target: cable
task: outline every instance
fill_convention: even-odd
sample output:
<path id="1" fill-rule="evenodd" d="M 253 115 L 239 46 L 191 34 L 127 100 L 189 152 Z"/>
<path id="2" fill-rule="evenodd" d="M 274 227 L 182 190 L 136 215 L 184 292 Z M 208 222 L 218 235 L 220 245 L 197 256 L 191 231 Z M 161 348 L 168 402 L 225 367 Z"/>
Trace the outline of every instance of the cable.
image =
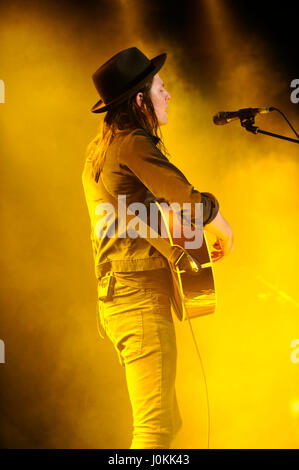
<path id="1" fill-rule="evenodd" d="M 283 112 L 279 110 L 279 109 L 275 107 L 271 107 L 271 110 L 274 110 L 280 113 L 286 121 L 295 134 L 298 139 L 299 137 L 299 135 L 294 128 Z"/>
<path id="2" fill-rule="evenodd" d="M 176 271 L 179 282 L 179 287 L 180 295 L 186 314 L 187 312 L 187 317 L 193 340 L 196 350 L 197 354 L 199 358 L 204 380 L 206 396 L 207 406 L 208 424 L 207 447 L 209 450 L 210 446 L 210 409 L 208 389 L 205 371 L 202 359 L 200 354 L 199 349 L 194 333 L 186 304 L 184 298 L 181 278 L 179 269 L 176 265 Z M 171 234 L 168 225 L 167 221 L 165 219 L 165 215 L 159 203 L 155 201 L 160 210 L 163 221 L 167 231 L 168 236 L 171 246 L 178 246 L 182 248 L 180 245 L 174 245 Z"/>
<path id="3" fill-rule="evenodd" d="M 209 398 L 208 389 L 205 371 L 201 355 L 200 354 L 199 349 L 194 333 L 186 304 L 184 298 L 180 274 L 179 268 L 178 267 L 176 268 L 177 272 L 179 281 L 181 298 L 184 305 L 184 308 L 187 314 L 188 323 L 190 328 L 197 354 L 199 358 L 203 375 L 204 379 L 205 388 L 206 394 L 207 407 L 208 423 L 208 428 L 207 447 L 209 450 L 210 446 L 210 409 Z"/>

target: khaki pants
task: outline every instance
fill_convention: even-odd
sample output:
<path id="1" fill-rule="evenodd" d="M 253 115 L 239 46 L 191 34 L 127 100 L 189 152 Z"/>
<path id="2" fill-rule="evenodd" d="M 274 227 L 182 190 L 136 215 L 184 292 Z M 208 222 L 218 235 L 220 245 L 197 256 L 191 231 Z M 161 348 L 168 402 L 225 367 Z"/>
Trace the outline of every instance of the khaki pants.
<path id="1" fill-rule="evenodd" d="M 117 352 L 121 365 L 125 367 L 126 377 L 133 415 L 133 437 L 130 449 L 150 449 L 169 448 L 171 442 L 181 425 L 181 420 L 175 393 L 176 361 L 177 354 L 175 332 L 171 311 L 169 296 L 156 290 L 131 287 L 116 280 L 112 299 L 99 302 L 100 319 L 105 332 L 112 342 Z"/>

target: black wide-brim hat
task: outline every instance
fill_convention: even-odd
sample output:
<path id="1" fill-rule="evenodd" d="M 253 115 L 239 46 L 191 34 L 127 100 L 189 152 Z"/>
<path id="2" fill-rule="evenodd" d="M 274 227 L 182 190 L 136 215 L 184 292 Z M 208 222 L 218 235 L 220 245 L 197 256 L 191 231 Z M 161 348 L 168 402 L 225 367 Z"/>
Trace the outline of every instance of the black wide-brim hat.
<path id="1" fill-rule="evenodd" d="M 99 113 L 106 112 L 114 106 L 123 102 L 143 87 L 144 84 L 160 70 L 166 60 L 167 54 L 165 53 L 159 55 L 150 60 L 136 47 L 132 47 L 118 53 L 101 66 L 92 76 L 96 88 L 101 98 L 90 110 L 95 113 Z"/>

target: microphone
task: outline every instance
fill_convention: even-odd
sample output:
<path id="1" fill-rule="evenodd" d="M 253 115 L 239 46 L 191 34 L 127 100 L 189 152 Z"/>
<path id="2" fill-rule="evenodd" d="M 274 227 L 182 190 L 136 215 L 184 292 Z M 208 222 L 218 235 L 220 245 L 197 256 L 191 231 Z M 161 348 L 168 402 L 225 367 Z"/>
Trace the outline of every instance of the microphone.
<path id="1" fill-rule="evenodd" d="M 234 120 L 238 119 L 242 120 L 249 119 L 256 116 L 258 114 L 263 114 L 268 113 L 274 110 L 274 108 L 272 107 L 263 107 L 259 108 L 247 108 L 239 109 L 238 111 L 226 112 L 222 111 L 216 114 L 213 118 L 213 120 L 214 124 L 219 125 L 223 125 L 228 123 Z"/>

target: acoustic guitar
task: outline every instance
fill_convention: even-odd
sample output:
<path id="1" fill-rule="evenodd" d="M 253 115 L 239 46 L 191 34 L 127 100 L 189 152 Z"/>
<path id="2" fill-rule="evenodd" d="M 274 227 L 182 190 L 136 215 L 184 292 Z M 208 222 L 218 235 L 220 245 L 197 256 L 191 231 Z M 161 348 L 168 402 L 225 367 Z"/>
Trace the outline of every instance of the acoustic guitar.
<path id="1" fill-rule="evenodd" d="M 188 251 L 185 247 L 185 242 L 193 241 L 184 237 L 183 225 L 180 217 L 161 205 L 156 201 L 158 207 L 161 215 L 161 229 L 166 230 L 170 244 L 182 247 L 190 265 L 188 270 L 179 268 L 180 260 L 177 260 L 175 265 L 169 262 L 173 282 L 174 294 L 171 299 L 173 309 L 179 320 L 190 319 L 201 316 L 214 313 L 216 309 L 216 296 L 213 266 L 206 237 L 203 230 L 202 237 L 202 245 L 198 248 L 193 248 Z M 178 229 L 178 223 L 180 226 L 179 231 Z M 180 234 L 179 238 L 176 234 Z"/>

